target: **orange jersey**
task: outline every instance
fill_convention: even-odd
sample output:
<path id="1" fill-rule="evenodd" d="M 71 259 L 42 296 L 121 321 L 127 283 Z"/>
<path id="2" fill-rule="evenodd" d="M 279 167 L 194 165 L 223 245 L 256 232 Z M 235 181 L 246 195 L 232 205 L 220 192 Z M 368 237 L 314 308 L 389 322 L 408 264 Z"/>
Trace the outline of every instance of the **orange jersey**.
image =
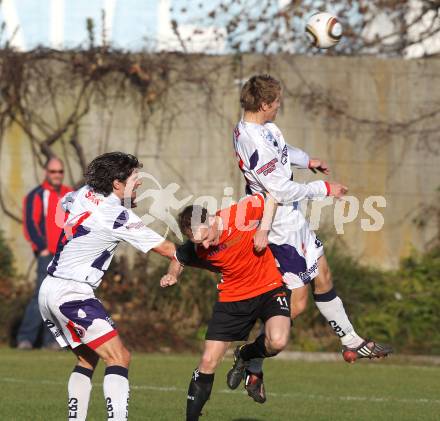
<path id="1" fill-rule="evenodd" d="M 222 273 L 222 281 L 218 284 L 219 296 L 219 301 L 226 302 L 239 301 L 258 296 L 282 285 L 282 277 L 277 267 L 272 253 L 268 247 L 261 253 L 257 254 L 254 250 L 253 238 L 263 214 L 264 206 L 264 198 L 260 193 L 247 197 L 230 207 L 217 212 L 222 221 L 222 231 L 218 245 L 206 249 L 201 245 L 188 242 L 179 248 L 176 254 L 177 259 L 183 264 L 205 267 Z"/>

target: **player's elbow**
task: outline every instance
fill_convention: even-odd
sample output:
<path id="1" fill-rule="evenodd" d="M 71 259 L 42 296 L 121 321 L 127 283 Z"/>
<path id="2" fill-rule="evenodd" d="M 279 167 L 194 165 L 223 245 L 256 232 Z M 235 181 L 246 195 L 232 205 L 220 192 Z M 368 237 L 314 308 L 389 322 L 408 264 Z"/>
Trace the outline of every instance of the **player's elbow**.
<path id="1" fill-rule="evenodd" d="M 164 240 L 161 244 L 153 249 L 155 252 L 161 255 L 170 259 L 174 257 L 176 250 L 175 244 L 167 240 Z"/>

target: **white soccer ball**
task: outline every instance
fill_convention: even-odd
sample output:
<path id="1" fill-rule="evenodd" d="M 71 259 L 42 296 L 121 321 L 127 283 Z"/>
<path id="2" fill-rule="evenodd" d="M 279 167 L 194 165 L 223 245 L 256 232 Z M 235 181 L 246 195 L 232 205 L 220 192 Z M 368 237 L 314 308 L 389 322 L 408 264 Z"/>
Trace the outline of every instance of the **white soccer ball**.
<path id="1" fill-rule="evenodd" d="M 342 26 L 334 15 L 324 12 L 317 12 L 308 19 L 306 26 L 306 32 L 313 45 L 319 48 L 324 49 L 330 48 L 338 43 L 342 36 Z"/>

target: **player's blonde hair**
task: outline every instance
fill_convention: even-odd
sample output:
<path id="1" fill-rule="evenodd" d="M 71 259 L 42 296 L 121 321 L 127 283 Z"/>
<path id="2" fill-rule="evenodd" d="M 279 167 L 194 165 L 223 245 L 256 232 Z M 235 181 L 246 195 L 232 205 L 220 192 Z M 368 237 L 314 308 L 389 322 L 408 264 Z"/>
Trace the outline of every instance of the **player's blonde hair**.
<path id="1" fill-rule="evenodd" d="M 270 104 L 281 94 L 281 84 L 278 80 L 267 74 L 263 74 L 261 75 L 256 75 L 250 78 L 244 85 L 241 91 L 240 100 L 241 105 L 244 111 L 257 112 L 260 110 L 263 103 Z"/>

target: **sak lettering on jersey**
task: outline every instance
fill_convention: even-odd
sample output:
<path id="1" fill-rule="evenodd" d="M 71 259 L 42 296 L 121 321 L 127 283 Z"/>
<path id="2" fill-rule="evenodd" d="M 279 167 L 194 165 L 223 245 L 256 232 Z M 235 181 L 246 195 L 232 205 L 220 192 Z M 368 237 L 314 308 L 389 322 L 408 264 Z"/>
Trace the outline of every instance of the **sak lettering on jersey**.
<path id="1" fill-rule="evenodd" d="M 103 201 L 103 199 L 98 197 L 97 196 L 93 191 L 90 190 L 85 194 L 85 198 L 91 201 L 93 204 L 98 205 Z"/>
<path id="2" fill-rule="evenodd" d="M 265 164 L 256 171 L 258 175 L 259 174 L 263 173 L 265 176 L 269 174 L 274 171 L 276 167 L 276 162 L 277 164 L 278 160 L 277 158 L 273 158 L 272 160 Z"/>

